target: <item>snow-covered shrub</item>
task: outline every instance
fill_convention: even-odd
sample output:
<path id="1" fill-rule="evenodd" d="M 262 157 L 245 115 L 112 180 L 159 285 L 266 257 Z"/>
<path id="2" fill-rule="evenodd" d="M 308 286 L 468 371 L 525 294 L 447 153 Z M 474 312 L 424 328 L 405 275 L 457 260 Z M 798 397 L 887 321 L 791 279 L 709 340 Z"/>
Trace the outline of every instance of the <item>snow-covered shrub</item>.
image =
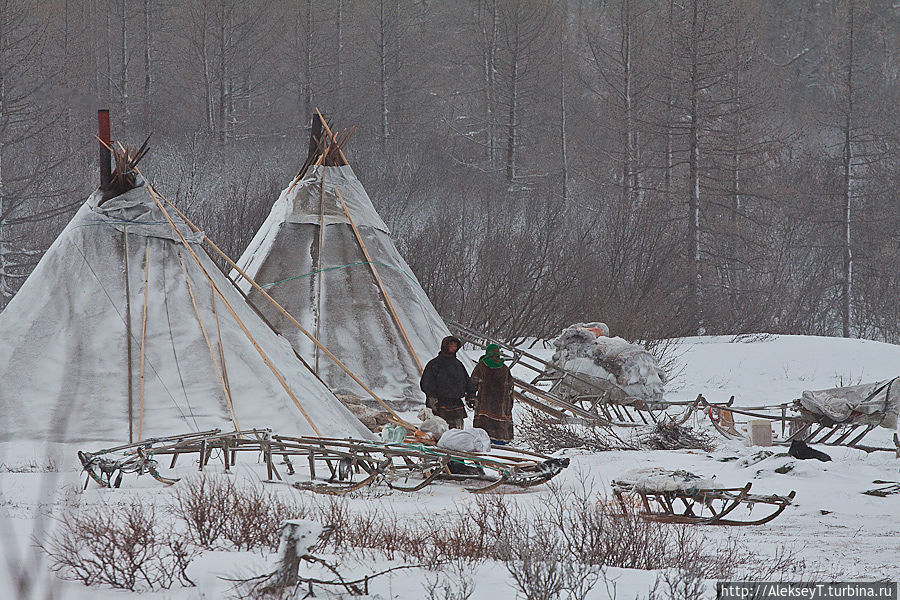
<path id="1" fill-rule="evenodd" d="M 233 485 L 226 506 L 227 514 L 222 535 L 239 549 L 251 549 L 265 547 L 275 549 L 279 546 L 280 526 L 283 521 L 294 519 L 303 519 L 309 514 L 309 507 L 296 501 L 287 501 L 259 485 Z"/>
<path id="2" fill-rule="evenodd" d="M 309 510 L 308 506 L 296 501 L 287 501 L 258 485 L 242 485 L 234 483 L 229 476 L 201 474 L 176 484 L 175 503 L 171 510 L 174 516 L 185 522 L 187 538 L 198 546 L 205 548 L 216 547 L 223 538 L 239 549 L 251 549 L 263 547 L 274 549 L 278 546 L 280 522 L 289 519 L 304 518 Z"/>
<path id="3" fill-rule="evenodd" d="M 565 563 L 571 559 L 566 553 L 558 534 L 552 530 L 549 523 L 538 521 L 529 526 L 531 535 L 522 538 L 518 536 L 505 539 L 505 553 L 507 557 L 504 561 L 507 570 L 512 577 L 518 590 L 526 600 L 553 600 L 559 597 L 566 584 Z"/>
<path id="4" fill-rule="evenodd" d="M 192 556 L 190 548 L 166 523 L 165 517 L 157 514 L 154 505 L 133 500 L 129 503 L 117 505 L 105 504 L 71 512 L 62 516 L 57 528 L 41 549 L 49 556 L 51 568 L 63 578 L 80 581 L 86 585 L 100 584 L 130 590 L 169 589 L 173 584 L 194 585 L 186 575 L 185 570 Z"/>
<path id="5" fill-rule="evenodd" d="M 466 560 L 455 560 L 437 569 L 434 575 L 426 576 L 423 586 L 428 600 L 468 600 L 475 591 L 475 585 L 473 573 L 474 565 Z"/>
<path id="6" fill-rule="evenodd" d="M 201 473 L 200 475 L 186 479 L 178 483 L 175 488 L 175 505 L 171 508 L 173 515 L 186 522 L 188 539 L 196 545 L 206 548 L 212 547 L 223 534 L 229 518 L 228 507 L 232 504 L 231 499 L 235 492 L 233 481 L 226 476 L 214 476 Z"/>

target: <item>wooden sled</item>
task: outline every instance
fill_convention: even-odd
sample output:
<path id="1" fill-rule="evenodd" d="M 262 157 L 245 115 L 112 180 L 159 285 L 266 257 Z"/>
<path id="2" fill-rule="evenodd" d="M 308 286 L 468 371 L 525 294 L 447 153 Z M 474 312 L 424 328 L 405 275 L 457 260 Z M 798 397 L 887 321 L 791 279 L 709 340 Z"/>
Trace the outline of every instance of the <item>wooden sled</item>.
<path id="1" fill-rule="evenodd" d="M 294 483 L 295 487 L 321 493 L 340 494 L 355 490 L 383 479 L 391 489 L 411 492 L 418 491 L 438 480 L 484 481 L 486 485 L 466 487 L 469 492 L 482 493 L 494 490 L 504 485 L 526 489 L 547 482 L 569 465 L 569 459 L 558 459 L 506 446 L 494 446 L 490 454 L 476 454 L 448 450 L 412 441 L 395 443 L 374 442 L 363 440 L 307 437 L 297 438 L 274 436 L 273 440 L 278 446 L 273 454 L 291 456 L 306 455 L 309 465 L 310 481 Z M 316 464 L 325 465 L 327 478 L 318 482 Z M 454 473 L 451 465 L 458 465 L 464 473 Z M 357 474 L 360 478 L 359 482 L 352 481 Z"/>
<path id="2" fill-rule="evenodd" d="M 602 386 L 574 372 L 563 369 L 533 354 L 452 321 L 445 321 L 452 332 L 464 341 L 484 349 L 490 343 L 496 344 L 510 356 L 509 368 L 519 365 L 535 373 L 530 380 L 514 379 L 514 395 L 516 399 L 538 410 L 552 415 L 564 422 L 581 421 L 587 424 L 621 427 L 637 427 L 656 424 L 663 411 L 648 407 L 642 399 L 628 396 L 626 392 L 612 382 Z M 571 390 L 574 385 L 586 392 L 572 395 L 564 393 L 567 389 Z"/>
<path id="3" fill-rule="evenodd" d="M 740 488 L 696 488 L 676 490 L 657 490 L 637 489 L 633 482 L 613 481 L 613 492 L 623 511 L 628 515 L 629 509 L 624 496 L 639 498 L 641 508 L 638 515 L 647 520 L 669 523 L 706 525 L 758 525 L 770 522 L 782 513 L 791 503 L 796 494 L 792 490 L 787 496 L 750 494 L 751 482 Z M 743 506 L 751 509 L 756 505 L 771 506 L 772 510 L 762 517 L 754 519 L 742 519 L 728 518 L 737 508 Z"/>
<path id="4" fill-rule="evenodd" d="M 815 416 L 801 408 L 798 400 L 788 403 L 743 407 L 734 405 L 734 395 L 725 403 L 710 403 L 702 394 L 698 397 L 699 403 L 698 408 L 702 409 L 717 432 L 728 439 L 743 439 L 744 435 L 734 429 L 733 414 L 771 421 L 776 427 L 781 426 L 782 440 L 775 442 L 780 445 L 790 445 L 795 439 L 811 445 L 842 446 L 862 450 L 868 453 L 879 451 L 894 452 L 900 459 L 900 440 L 895 432 L 893 436 L 893 447 L 867 445 L 862 441 L 870 432 L 878 428 L 879 424 L 854 422 L 838 423 L 825 420 L 815 420 Z M 800 412 L 799 416 L 789 415 L 787 411 Z M 728 427 L 726 415 L 732 416 Z"/>
<path id="5" fill-rule="evenodd" d="M 147 440 L 91 453 L 78 452 L 85 470 L 100 486 L 119 485 L 123 472 L 147 473 L 163 483 L 172 484 L 178 480 L 159 475 L 157 458 L 166 455 L 172 456 L 170 468 L 184 455 L 194 455 L 200 472 L 214 455 L 221 457 L 227 472 L 241 453 L 250 453 L 267 465 L 267 481 L 284 480 L 276 460 L 280 458 L 289 475 L 298 475 L 293 462 L 305 459 L 309 468 L 309 481 L 295 482 L 294 487 L 324 494 L 344 494 L 383 481 L 392 489 L 411 492 L 418 491 L 438 480 L 481 481 L 485 484 L 465 488 L 474 493 L 483 493 L 505 486 L 527 488 L 547 482 L 569 465 L 569 459 L 559 459 L 507 446 L 494 446 L 489 454 L 475 454 L 442 449 L 410 439 L 401 443 L 318 437 L 294 437 L 274 435 L 268 430 L 235 431 L 226 433 L 213 430 L 207 432 Z"/>

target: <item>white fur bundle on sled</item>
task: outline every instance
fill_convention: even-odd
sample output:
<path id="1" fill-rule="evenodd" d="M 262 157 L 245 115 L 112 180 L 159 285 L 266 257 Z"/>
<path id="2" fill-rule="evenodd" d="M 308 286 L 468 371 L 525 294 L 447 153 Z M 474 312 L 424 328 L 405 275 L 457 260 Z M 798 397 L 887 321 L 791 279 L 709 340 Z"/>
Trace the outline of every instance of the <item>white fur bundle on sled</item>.
<path id="1" fill-rule="evenodd" d="M 561 368 L 571 372 L 601 388 L 611 392 L 611 399 L 615 401 L 626 401 L 630 398 L 637 398 L 646 403 L 661 402 L 667 377 L 654 356 L 640 345 L 631 343 L 619 337 L 608 337 L 609 328 L 604 323 L 579 323 L 564 329 L 554 343 L 556 350 L 551 361 Z M 569 385 L 572 395 L 591 393 L 586 387 L 575 382 Z"/>

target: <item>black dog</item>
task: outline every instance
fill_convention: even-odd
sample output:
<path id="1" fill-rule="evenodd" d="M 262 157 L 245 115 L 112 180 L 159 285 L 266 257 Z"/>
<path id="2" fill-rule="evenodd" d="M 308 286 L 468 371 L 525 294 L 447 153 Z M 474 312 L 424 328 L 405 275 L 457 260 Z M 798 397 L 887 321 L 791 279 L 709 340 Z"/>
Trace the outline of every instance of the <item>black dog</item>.
<path id="1" fill-rule="evenodd" d="M 811 459 L 817 459 L 824 462 L 827 462 L 832 460 L 830 456 L 822 452 L 812 448 L 804 442 L 799 440 L 793 440 L 788 453 L 791 456 L 802 460 Z"/>

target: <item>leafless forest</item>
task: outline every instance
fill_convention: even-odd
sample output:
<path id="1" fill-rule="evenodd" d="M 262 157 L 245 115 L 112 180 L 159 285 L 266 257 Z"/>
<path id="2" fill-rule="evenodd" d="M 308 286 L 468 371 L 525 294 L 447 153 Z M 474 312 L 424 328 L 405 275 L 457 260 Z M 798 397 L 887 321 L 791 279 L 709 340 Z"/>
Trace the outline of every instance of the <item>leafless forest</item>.
<path id="1" fill-rule="evenodd" d="M 0 0 L 0 308 L 6 303 L 97 182 L 96 108 L 111 108 L 114 140 L 139 144 L 152 131 L 152 151 L 142 168 L 154 185 L 190 215 L 231 255 L 239 255 L 306 154 L 310 114 L 318 106 L 336 127 L 358 126 L 347 156 L 436 307 L 445 316 L 506 337 L 554 334 L 571 321 L 604 320 L 616 335 L 644 339 L 700 332 L 730 334 L 761 331 L 856 336 L 900 342 L 900 51 L 900 6 L 894 0 L 558 0 Z"/>

